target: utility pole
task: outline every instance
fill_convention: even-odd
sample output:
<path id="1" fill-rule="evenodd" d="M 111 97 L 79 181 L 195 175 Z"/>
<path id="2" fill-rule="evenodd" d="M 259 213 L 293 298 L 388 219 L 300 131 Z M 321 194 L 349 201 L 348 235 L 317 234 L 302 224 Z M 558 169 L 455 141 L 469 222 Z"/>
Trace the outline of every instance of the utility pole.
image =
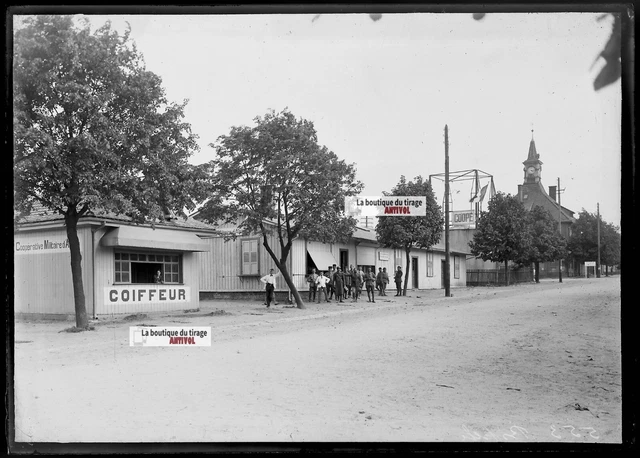
<path id="1" fill-rule="evenodd" d="M 557 193 L 558 199 L 559 221 L 559 226 L 558 224 L 560 236 L 561 235 L 562 237 L 561 224 L 562 215 L 561 208 L 561 199 L 560 178 L 558 177 Z M 559 269 L 559 283 L 562 283 L 562 259 L 559 259 L 559 265 L 558 263 Z"/>
<path id="2" fill-rule="evenodd" d="M 598 252 L 596 270 L 596 274 L 597 278 L 600 278 L 601 276 L 600 272 L 601 268 L 600 257 L 601 246 L 600 241 L 600 222 L 599 203 L 597 203 L 597 242 Z"/>
<path id="3" fill-rule="evenodd" d="M 445 274 L 444 278 L 445 288 L 445 296 L 450 298 L 450 256 L 449 233 L 449 162 L 448 139 L 448 127 L 446 124 L 444 129 L 445 141 Z"/>

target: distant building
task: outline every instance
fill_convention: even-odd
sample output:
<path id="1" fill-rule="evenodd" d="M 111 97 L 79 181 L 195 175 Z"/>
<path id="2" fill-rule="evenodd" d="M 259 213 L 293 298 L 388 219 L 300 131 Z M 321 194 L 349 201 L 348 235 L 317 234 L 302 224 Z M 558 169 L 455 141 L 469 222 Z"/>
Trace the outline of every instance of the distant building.
<path id="1" fill-rule="evenodd" d="M 219 234 L 205 237 L 210 249 L 197 253 L 200 277 L 199 282 L 201 299 L 262 298 L 264 288 L 258 279 L 276 266 L 263 245 L 263 237 L 259 234 L 239 235 L 230 240 L 230 236 L 238 227 L 233 225 L 221 226 Z M 332 266 L 340 266 L 344 269 L 352 265 L 361 267 L 366 270 L 372 268 L 376 273 L 379 268 L 386 268 L 392 278 L 397 266 L 401 266 L 404 274 L 407 260 L 404 250 L 383 247 L 377 240 L 375 230 L 358 227 L 346 243 L 326 243 L 297 237 L 293 242 L 286 267 L 296 288 L 305 300 L 308 289 L 306 278 L 312 269 L 325 272 Z M 443 288 L 444 239 L 429 250 L 413 249 L 410 255 L 408 285 L 409 290 Z M 457 239 L 451 243 L 451 258 L 450 283 L 452 287 L 466 286 L 466 257 L 470 254 L 467 243 L 457 243 Z M 276 293 L 279 300 L 292 299 L 284 279 L 280 277 L 276 284 Z M 277 237 L 274 231 L 268 237 L 270 247 L 279 257 L 280 249 Z M 392 279 L 390 288 L 395 289 Z M 229 232 L 226 237 L 223 231 Z"/>
<path id="2" fill-rule="evenodd" d="M 558 193 L 557 186 L 549 186 L 549 191 L 547 192 L 541 182 L 542 168 L 542 163 L 540 156 L 537 152 L 535 142 L 532 136 L 529 148 L 527 159 L 523 162 L 524 178 L 523 184 L 518 185 L 518 191 L 517 195 L 520 202 L 522 202 L 526 210 L 530 211 L 536 206 L 540 206 L 549 211 L 552 217 L 561 224 L 561 234 L 568 240 L 572 234 L 572 228 L 576 221 L 573 211 L 558 204 Z M 558 276 L 558 261 L 540 264 L 540 277 Z M 574 266 L 567 263 L 563 263 L 563 274 L 573 275 L 574 271 Z"/>

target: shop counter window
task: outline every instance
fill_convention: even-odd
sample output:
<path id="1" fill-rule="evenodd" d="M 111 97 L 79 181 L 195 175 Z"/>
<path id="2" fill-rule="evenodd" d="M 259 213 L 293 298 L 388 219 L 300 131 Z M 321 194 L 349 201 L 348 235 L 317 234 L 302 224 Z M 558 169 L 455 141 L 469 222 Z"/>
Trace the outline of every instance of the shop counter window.
<path id="1" fill-rule="evenodd" d="M 164 283 L 175 284 L 179 284 L 183 282 L 182 275 L 182 254 L 133 253 L 129 252 L 115 252 L 115 283 L 153 283 L 155 274 L 158 270 L 162 270 Z"/>

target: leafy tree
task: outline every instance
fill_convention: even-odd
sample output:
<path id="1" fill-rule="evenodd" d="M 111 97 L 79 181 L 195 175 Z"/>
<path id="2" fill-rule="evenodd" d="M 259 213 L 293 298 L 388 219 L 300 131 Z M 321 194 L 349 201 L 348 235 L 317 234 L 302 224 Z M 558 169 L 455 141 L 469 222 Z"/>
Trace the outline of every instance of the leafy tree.
<path id="1" fill-rule="evenodd" d="M 14 207 L 19 217 L 29 212 L 35 202 L 54 212 L 63 215 L 70 246 L 71 266 L 77 328 L 88 327 L 81 268 L 81 256 L 77 229 L 78 219 L 92 212 L 106 211 L 128 215 L 135 221 L 157 221 L 170 211 L 180 212 L 194 207 L 193 199 L 201 199 L 195 167 L 186 162 L 197 146 L 189 125 L 183 121 L 184 104 L 169 103 L 165 97 L 160 78 L 145 69 L 142 58 L 129 38 L 129 29 L 122 36 L 112 30 L 109 22 L 92 33 L 87 22 L 76 24 L 70 16 L 39 16 L 26 19 L 14 36 Z"/>
<path id="2" fill-rule="evenodd" d="M 582 209 L 572 230 L 572 234 L 569 240 L 567 247 L 571 256 L 576 262 L 581 263 L 598 260 L 598 216 Z M 619 232 L 619 228 L 612 224 L 600 220 L 600 261 L 606 265 L 618 265 L 620 262 L 620 244 L 621 238 Z M 600 267 L 598 264 L 596 272 L 600 272 Z"/>
<path id="3" fill-rule="evenodd" d="M 403 249 L 406 254 L 406 263 L 403 295 L 406 295 L 408 276 L 409 276 L 410 254 L 412 248 L 428 249 L 439 241 L 444 227 L 444 220 L 441 209 L 434 196 L 431 185 L 428 180 L 424 180 L 421 176 L 414 177 L 414 181 L 406 181 L 405 176 L 401 176 L 398 184 L 389 192 L 382 193 L 386 196 L 426 196 L 426 217 L 411 216 L 380 216 L 376 228 L 377 239 L 385 247 Z"/>
<path id="4" fill-rule="evenodd" d="M 619 227 L 607 222 L 601 222 L 601 262 L 604 263 L 606 268 L 605 273 L 608 277 L 609 266 L 620 266 L 621 260 L 621 236 L 619 231 Z"/>
<path id="5" fill-rule="evenodd" d="M 212 194 L 200 213 L 202 218 L 214 224 L 234 224 L 238 222 L 239 234 L 262 234 L 263 245 L 278 268 L 294 297 L 298 308 L 304 308 L 303 301 L 293 282 L 286 265 L 294 238 L 303 237 L 325 242 L 347 240 L 355 229 L 357 221 L 353 218 L 344 216 L 344 197 L 357 195 L 363 186 L 355 177 L 355 168 L 341 160 L 324 146 L 318 145 L 316 132 L 312 122 L 297 118 L 286 109 L 279 113 L 270 110 L 264 117 L 255 117 L 255 126 L 232 127 L 229 135 L 219 137 L 216 144 L 211 144 L 218 156 L 210 164 L 212 171 Z M 279 244 L 279 255 L 269 243 L 269 236 L 274 230 Z"/>
<path id="6" fill-rule="evenodd" d="M 471 252 L 474 256 L 479 257 L 485 261 L 489 260 L 493 262 L 505 262 L 506 285 L 509 285 L 509 262 L 521 259 L 525 253 L 529 253 L 531 242 L 531 235 L 527 227 L 527 212 L 517 197 L 499 192 L 489 201 L 488 211 L 481 213 L 473 239 L 469 244 Z"/>
<path id="7" fill-rule="evenodd" d="M 539 284 L 539 268 L 540 262 L 546 262 L 561 259 L 566 255 L 566 240 L 560 234 L 557 229 L 557 223 L 549 212 L 549 211 L 540 206 L 535 206 L 527 215 L 527 230 L 529 231 L 531 243 L 527 247 L 514 261 L 522 265 L 528 265 L 532 263 L 535 265 L 535 281 Z"/>

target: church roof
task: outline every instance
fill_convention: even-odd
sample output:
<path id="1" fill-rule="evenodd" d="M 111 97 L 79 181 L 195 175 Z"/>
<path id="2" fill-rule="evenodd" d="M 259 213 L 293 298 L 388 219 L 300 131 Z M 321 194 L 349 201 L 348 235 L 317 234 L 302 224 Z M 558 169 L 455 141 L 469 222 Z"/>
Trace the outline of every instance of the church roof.
<path id="1" fill-rule="evenodd" d="M 534 183 L 526 183 L 520 186 L 520 199 L 527 211 L 531 210 L 536 206 L 541 206 L 550 212 L 552 216 L 557 219 L 558 211 L 558 204 L 546 191 L 540 182 Z M 561 223 L 575 223 L 576 221 L 573 216 L 574 212 L 562 206 L 561 207 Z"/>

